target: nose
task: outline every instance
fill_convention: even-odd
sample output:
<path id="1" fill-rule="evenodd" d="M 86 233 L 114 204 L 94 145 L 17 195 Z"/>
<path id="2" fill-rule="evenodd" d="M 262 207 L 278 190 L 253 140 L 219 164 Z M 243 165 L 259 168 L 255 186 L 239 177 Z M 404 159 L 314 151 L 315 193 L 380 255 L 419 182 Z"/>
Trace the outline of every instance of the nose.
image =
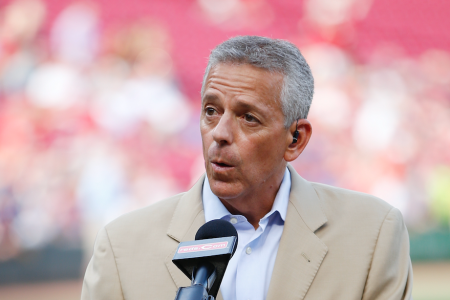
<path id="1" fill-rule="evenodd" d="M 226 113 L 222 115 L 222 116 L 213 131 L 213 137 L 214 141 L 220 145 L 232 144 L 234 136 L 233 135 L 233 122 L 232 117 L 228 114 Z"/>

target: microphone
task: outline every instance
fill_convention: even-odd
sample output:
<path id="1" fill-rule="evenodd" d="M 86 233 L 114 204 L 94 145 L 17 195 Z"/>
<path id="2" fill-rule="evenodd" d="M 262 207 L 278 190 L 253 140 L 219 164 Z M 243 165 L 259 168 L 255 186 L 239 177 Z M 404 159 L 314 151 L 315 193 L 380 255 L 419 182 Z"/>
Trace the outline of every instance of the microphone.
<path id="1" fill-rule="evenodd" d="M 238 237 L 237 232 L 233 225 L 226 221 L 218 219 L 206 223 L 200 227 L 195 236 L 195 241 L 184 242 L 180 243 L 172 261 L 191 281 L 191 286 L 179 288 L 176 295 L 175 300 L 214 300 L 217 294 L 229 261 L 235 252 L 238 244 Z"/>

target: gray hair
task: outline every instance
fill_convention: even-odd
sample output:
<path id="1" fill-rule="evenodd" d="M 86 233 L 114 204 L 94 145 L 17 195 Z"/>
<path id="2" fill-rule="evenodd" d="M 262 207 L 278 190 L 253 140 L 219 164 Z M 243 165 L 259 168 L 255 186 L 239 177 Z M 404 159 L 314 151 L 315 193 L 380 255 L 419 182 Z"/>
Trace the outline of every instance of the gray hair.
<path id="1" fill-rule="evenodd" d="M 221 63 L 240 64 L 247 64 L 273 72 L 277 72 L 283 74 L 283 84 L 280 97 L 282 105 L 282 110 L 285 117 L 285 127 L 288 128 L 295 120 L 308 118 L 307 117 L 312 100 L 314 89 L 314 80 L 309 66 L 297 47 L 288 41 L 256 36 L 236 36 L 222 43 L 212 50 L 203 79 L 201 94 L 203 96 L 205 88 L 207 76 L 212 68 Z"/>

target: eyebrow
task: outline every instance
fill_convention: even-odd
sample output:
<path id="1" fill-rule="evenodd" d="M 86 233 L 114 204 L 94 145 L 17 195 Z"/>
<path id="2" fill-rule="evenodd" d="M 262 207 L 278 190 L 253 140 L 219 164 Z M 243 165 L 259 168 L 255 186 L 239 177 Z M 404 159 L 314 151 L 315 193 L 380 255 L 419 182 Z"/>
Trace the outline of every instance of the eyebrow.
<path id="1" fill-rule="evenodd" d="M 264 108 L 264 107 L 259 106 L 258 103 L 252 104 L 253 103 L 248 103 L 244 101 L 237 99 L 236 98 L 235 106 L 237 110 L 242 111 L 253 112 L 257 114 L 260 118 L 266 118 L 267 116 L 267 112 Z"/>
<path id="2" fill-rule="evenodd" d="M 244 101 L 237 99 L 236 101 L 236 105 L 238 109 L 246 110 L 251 111 L 255 111 L 264 114 L 264 110 L 259 107 L 256 105 L 251 104 L 247 103 Z M 215 102 L 219 101 L 219 97 L 217 95 L 213 94 L 205 94 L 203 98 L 202 99 L 202 105 L 206 102 Z"/>
<path id="3" fill-rule="evenodd" d="M 213 94 L 207 94 L 203 96 L 202 99 L 202 104 L 206 102 L 207 101 L 217 101 L 218 99 L 217 95 Z"/>
<path id="4" fill-rule="evenodd" d="M 249 110 L 255 110 L 260 111 L 260 108 L 259 110 L 258 106 L 250 104 L 247 103 L 239 100 L 237 100 L 236 103 L 239 108 Z"/>

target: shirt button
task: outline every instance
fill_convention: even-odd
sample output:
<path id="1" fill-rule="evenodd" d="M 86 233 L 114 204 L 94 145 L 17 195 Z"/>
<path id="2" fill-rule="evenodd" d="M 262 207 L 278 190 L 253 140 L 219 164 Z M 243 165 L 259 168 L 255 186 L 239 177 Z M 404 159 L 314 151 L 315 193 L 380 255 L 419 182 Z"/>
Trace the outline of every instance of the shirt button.
<path id="1" fill-rule="evenodd" d="M 252 252 L 252 251 L 251 247 L 247 247 L 246 250 L 246 254 L 250 255 Z"/>
<path id="2" fill-rule="evenodd" d="M 231 224 L 236 224 L 237 223 L 237 219 L 234 217 L 233 216 L 230 220 Z"/>

